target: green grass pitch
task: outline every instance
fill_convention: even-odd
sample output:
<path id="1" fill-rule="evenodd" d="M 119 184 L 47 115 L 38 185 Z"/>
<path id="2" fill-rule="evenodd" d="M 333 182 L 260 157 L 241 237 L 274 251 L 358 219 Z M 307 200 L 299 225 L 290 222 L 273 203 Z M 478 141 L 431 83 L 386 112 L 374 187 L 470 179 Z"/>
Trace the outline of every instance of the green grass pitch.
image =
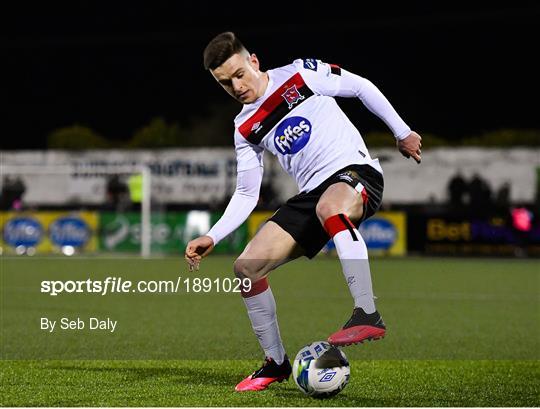
<path id="1" fill-rule="evenodd" d="M 351 363 L 351 382 L 336 398 L 320 401 L 305 397 L 296 387 L 292 379 L 260 393 L 234 393 L 234 385 L 259 366 L 263 358 L 249 323 L 239 294 L 129 294 L 124 296 L 66 295 L 55 298 L 39 293 L 39 281 L 45 279 L 118 276 L 135 279 L 163 279 L 177 276 L 221 278 L 231 276 L 232 258 L 215 256 L 205 260 L 198 273 L 188 273 L 180 259 L 169 258 L 142 260 L 135 258 L 1 258 L 2 360 L 0 364 L 0 405 L 6 406 L 399 406 L 540 406 L 540 267 L 535 260 L 412 258 L 371 260 L 372 274 L 378 307 L 389 327 L 385 340 L 343 348 Z M 291 359 L 304 344 L 324 339 L 346 321 L 352 309 L 351 299 L 336 258 L 321 257 L 312 261 L 298 260 L 282 267 L 271 274 L 270 281 L 276 300 L 282 337 Z M 88 334 L 37 334 L 31 330 L 44 313 L 75 316 L 93 314 L 109 315 L 119 320 L 117 333 L 92 336 Z M 5 360 L 14 356 L 22 359 Z"/>

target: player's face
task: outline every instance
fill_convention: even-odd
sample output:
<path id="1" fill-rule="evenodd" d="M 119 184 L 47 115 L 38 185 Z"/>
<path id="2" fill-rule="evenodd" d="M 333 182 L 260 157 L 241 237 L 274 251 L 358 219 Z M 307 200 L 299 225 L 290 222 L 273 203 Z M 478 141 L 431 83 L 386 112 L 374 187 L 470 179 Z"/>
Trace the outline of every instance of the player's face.
<path id="1" fill-rule="evenodd" d="M 259 62 L 255 54 L 248 55 L 247 53 L 237 53 L 232 56 L 221 65 L 210 72 L 214 77 L 227 92 L 234 98 L 243 104 L 248 104 L 252 103 L 264 94 L 266 86 L 266 75 L 259 70 Z"/>

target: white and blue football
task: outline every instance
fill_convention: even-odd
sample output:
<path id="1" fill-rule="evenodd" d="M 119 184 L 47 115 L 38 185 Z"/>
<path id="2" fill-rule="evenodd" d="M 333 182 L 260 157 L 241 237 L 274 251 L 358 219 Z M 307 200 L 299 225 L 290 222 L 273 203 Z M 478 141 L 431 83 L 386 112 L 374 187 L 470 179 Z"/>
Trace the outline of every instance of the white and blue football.
<path id="1" fill-rule="evenodd" d="M 318 341 L 305 346 L 299 351 L 294 360 L 292 373 L 295 382 L 299 389 L 307 395 L 317 398 L 327 398 L 336 395 L 348 384 L 350 376 L 350 368 L 349 363 L 344 353 L 337 348 L 324 341 Z"/>

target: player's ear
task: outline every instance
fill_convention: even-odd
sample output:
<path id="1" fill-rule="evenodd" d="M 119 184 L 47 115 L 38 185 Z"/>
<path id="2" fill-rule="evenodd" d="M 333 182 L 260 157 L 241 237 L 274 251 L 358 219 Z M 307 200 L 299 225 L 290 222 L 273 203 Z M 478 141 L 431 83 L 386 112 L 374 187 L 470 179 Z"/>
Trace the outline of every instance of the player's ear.
<path id="1" fill-rule="evenodd" d="M 257 71 L 259 71 L 260 67 L 260 64 L 256 54 L 252 53 L 249 57 L 249 62 L 252 67 Z"/>

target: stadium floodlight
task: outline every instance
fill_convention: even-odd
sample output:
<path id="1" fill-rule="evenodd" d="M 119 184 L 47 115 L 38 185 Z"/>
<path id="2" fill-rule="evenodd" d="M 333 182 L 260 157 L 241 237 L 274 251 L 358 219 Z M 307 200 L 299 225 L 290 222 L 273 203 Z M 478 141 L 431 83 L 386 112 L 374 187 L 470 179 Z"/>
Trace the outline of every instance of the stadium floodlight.
<path id="1" fill-rule="evenodd" d="M 141 219 L 141 230 L 140 255 L 145 258 L 151 256 L 151 186 L 152 180 L 150 167 L 145 165 L 131 166 L 81 166 L 76 164 L 72 165 L 45 165 L 41 166 L 9 165 L 0 163 L 0 175 L 3 179 L 10 176 L 15 177 L 20 177 L 24 183 L 29 188 L 30 198 L 24 202 L 35 209 L 44 206 L 61 207 L 63 203 L 67 208 L 72 206 L 66 198 L 61 196 L 65 194 L 63 190 L 71 177 L 97 177 L 102 178 L 113 175 L 140 175 L 142 180 L 140 199 Z M 48 196 L 52 198 L 52 203 L 32 202 L 31 189 L 52 189 Z M 96 197 L 91 204 L 81 200 L 77 205 L 99 205 L 104 203 L 103 197 Z"/>

